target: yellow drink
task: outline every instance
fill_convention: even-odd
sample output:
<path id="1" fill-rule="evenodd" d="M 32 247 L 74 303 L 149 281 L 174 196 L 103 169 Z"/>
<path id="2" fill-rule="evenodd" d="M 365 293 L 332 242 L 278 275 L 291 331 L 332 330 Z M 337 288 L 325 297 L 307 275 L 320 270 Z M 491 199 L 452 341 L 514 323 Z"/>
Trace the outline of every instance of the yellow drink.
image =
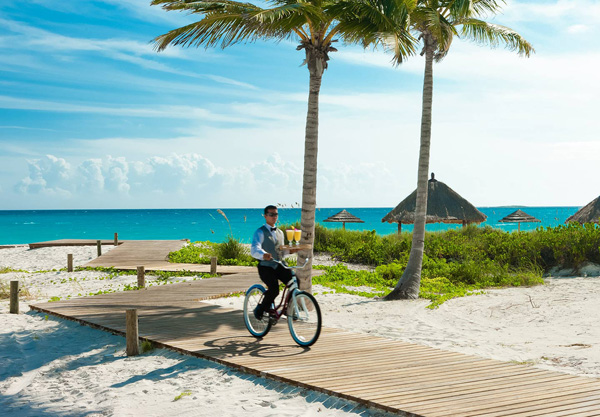
<path id="1" fill-rule="evenodd" d="M 291 230 L 286 230 L 287 240 L 291 243 L 294 237 L 294 230 L 289 229 Z"/>
<path id="2" fill-rule="evenodd" d="M 300 241 L 301 237 L 301 230 L 295 230 L 294 233 L 294 240 L 298 242 Z"/>

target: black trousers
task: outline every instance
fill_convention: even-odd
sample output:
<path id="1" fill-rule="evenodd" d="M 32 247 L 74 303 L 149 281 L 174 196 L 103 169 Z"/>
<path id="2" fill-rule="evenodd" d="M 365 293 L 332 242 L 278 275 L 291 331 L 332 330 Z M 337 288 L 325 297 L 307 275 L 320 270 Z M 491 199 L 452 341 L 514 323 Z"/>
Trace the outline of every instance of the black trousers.
<path id="1" fill-rule="evenodd" d="M 267 286 L 267 290 L 264 294 L 263 302 L 261 304 L 264 311 L 271 308 L 271 305 L 279 294 L 279 285 L 278 280 L 279 280 L 286 284 L 292 279 L 292 271 L 278 264 L 276 269 L 266 266 L 259 265 L 258 268 L 259 275 L 261 279 Z"/>

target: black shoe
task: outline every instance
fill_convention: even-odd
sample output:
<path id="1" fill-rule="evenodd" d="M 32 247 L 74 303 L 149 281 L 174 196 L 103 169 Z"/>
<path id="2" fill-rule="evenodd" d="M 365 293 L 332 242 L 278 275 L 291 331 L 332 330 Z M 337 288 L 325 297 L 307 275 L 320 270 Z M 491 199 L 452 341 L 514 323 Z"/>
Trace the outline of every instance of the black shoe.
<path id="1" fill-rule="evenodd" d="M 264 311 L 261 305 L 258 305 L 254 310 L 253 312 L 254 316 L 257 320 L 262 320 Z"/>

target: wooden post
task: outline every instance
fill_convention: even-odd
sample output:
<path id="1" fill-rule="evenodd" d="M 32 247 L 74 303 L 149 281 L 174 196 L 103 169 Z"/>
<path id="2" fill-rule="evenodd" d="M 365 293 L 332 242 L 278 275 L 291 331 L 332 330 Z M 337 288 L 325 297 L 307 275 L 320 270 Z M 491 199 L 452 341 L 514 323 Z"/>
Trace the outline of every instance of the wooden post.
<path id="1" fill-rule="evenodd" d="M 211 262 L 210 273 L 212 274 L 216 274 L 217 270 L 217 257 L 211 257 Z"/>
<path id="2" fill-rule="evenodd" d="M 97 256 L 100 257 L 102 255 L 101 240 L 97 240 L 96 245 L 97 243 Z"/>
<path id="3" fill-rule="evenodd" d="M 139 345 L 138 341 L 139 337 L 138 328 L 138 318 L 137 309 L 126 309 L 126 352 L 127 356 L 135 356 L 139 354 Z"/>
<path id="4" fill-rule="evenodd" d="M 402 224 L 400 220 L 398 223 L 398 235 L 400 235 L 402 230 Z"/>
<path id="5" fill-rule="evenodd" d="M 10 314 L 19 314 L 19 300 L 18 296 L 19 290 L 19 281 L 10 281 L 10 311 L 9 309 Z"/>
<path id="6" fill-rule="evenodd" d="M 118 246 L 118 233 L 114 233 L 114 246 Z"/>
<path id="7" fill-rule="evenodd" d="M 67 272 L 73 272 L 73 254 L 67 254 Z"/>
<path id="8" fill-rule="evenodd" d="M 138 287 L 140 288 L 144 288 L 145 286 L 145 267 L 143 266 L 137 266 L 137 279 Z"/>

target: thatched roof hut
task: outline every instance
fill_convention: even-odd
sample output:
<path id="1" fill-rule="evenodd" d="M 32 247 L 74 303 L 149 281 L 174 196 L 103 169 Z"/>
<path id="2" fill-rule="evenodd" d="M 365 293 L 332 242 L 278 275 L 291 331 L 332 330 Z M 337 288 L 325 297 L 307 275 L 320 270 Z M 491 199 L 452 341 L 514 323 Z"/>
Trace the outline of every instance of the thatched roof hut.
<path id="1" fill-rule="evenodd" d="M 326 222 L 342 222 L 343 224 L 343 229 L 345 229 L 345 223 L 364 223 L 364 221 L 357 217 L 349 213 L 349 212 L 344 209 L 336 214 L 331 216 L 323 221 Z"/>
<path id="2" fill-rule="evenodd" d="M 520 231 L 520 222 L 540 222 L 542 221 L 526 213 L 519 209 L 503 218 L 498 222 L 504 222 L 511 223 L 518 222 L 518 231 Z"/>
<path id="3" fill-rule="evenodd" d="M 596 223 L 600 224 L 600 196 L 589 203 L 567 219 L 565 223 L 572 222 L 579 222 L 580 224 L 589 223 Z"/>
<path id="4" fill-rule="evenodd" d="M 431 178 L 428 182 L 428 193 L 427 202 L 426 223 L 459 223 L 464 226 L 471 223 L 480 223 L 486 220 L 487 216 L 480 211 L 444 183 L 436 180 L 432 172 Z M 398 223 L 398 232 L 400 232 L 402 223 L 409 224 L 413 224 L 415 220 L 416 198 L 417 191 L 415 190 L 383 218 L 381 222 Z"/>

